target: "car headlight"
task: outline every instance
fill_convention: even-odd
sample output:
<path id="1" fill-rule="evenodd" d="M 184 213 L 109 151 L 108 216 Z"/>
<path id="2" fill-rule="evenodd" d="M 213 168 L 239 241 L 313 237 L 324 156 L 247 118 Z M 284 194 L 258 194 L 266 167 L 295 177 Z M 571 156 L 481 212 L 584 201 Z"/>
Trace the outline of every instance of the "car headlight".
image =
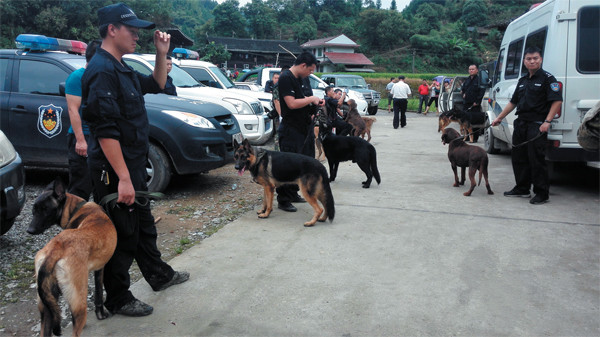
<path id="1" fill-rule="evenodd" d="M 349 90 L 348 96 L 353 99 L 357 99 L 364 100 L 364 98 L 363 94 L 357 91 L 351 90 L 350 92 Z"/>
<path id="2" fill-rule="evenodd" d="M 17 154 L 14 148 L 8 139 L 3 132 L 0 131 L 0 167 L 3 167 L 8 164 L 15 160 Z"/>
<path id="3" fill-rule="evenodd" d="M 162 110 L 162 112 L 167 114 L 182 121 L 187 124 L 194 127 L 209 129 L 215 129 L 215 127 L 207 118 L 192 113 L 173 110 Z"/>
<path id="4" fill-rule="evenodd" d="M 223 98 L 223 100 L 233 105 L 237 111 L 238 114 L 249 115 L 253 115 L 254 113 L 250 106 L 245 102 L 241 100 L 233 98 Z"/>

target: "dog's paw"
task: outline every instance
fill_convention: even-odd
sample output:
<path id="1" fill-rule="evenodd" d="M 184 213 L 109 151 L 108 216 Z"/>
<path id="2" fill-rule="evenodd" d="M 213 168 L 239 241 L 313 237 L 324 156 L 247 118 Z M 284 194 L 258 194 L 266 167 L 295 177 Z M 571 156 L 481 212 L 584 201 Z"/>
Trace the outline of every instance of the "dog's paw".
<path id="1" fill-rule="evenodd" d="M 314 226 L 315 222 L 306 222 L 305 224 L 304 222 L 304 227 L 310 227 Z"/>
<path id="2" fill-rule="evenodd" d="M 454 182 L 453 187 L 459 187 L 460 186 L 459 183 L 455 183 Z"/>
<path id="3" fill-rule="evenodd" d="M 470 196 L 471 194 L 471 192 L 464 192 L 463 195 L 466 196 Z"/>
<path id="4" fill-rule="evenodd" d="M 111 313 L 102 306 L 102 308 L 97 308 L 95 312 L 98 320 L 103 320 L 111 317 L 112 316 Z"/>
<path id="5" fill-rule="evenodd" d="M 362 183 L 362 188 L 370 188 L 370 184 Z"/>
<path id="6" fill-rule="evenodd" d="M 269 216 L 269 214 L 263 213 L 259 213 L 258 216 L 258 218 L 265 219 L 263 218 L 268 218 Z"/>

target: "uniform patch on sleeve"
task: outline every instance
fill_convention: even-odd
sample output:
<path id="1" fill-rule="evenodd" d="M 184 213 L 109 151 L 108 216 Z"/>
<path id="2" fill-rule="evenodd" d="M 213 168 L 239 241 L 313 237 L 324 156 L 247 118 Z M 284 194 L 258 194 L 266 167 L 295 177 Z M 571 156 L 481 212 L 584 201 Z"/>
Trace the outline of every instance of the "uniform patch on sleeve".
<path id="1" fill-rule="evenodd" d="M 555 82 L 550 84 L 550 87 L 552 91 L 557 92 L 560 90 L 560 86 L 559 83 Z"/>

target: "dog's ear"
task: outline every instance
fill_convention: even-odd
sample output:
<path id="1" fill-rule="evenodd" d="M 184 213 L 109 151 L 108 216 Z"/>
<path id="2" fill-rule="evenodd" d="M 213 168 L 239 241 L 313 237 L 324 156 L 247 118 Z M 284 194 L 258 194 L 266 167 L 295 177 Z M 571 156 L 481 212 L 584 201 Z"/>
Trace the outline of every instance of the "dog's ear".
<path id="1" fill-rule="evenodd" d="M 250 152 L 252 152 L 252 147 L 248 140 L 249 139 L 244 139 L 243 143 L 242 144 L 244 148 Z"/>
<path id="2" fill-rule="evenodd" d="M 240 145 L 236 139 L 234 139 L 233 146 L 234 146 L 234 150 L 237 150 L 237 147 L 238 149 Z"/>
<path id="3" fill-rule="evenodd" d="M 63 200 L 66 196 L 66 190 L 65 185 L 61 178 L 57 177 L 54 181 L 53 186 L 53 193 L 55 197 L 59 200 Z"/>

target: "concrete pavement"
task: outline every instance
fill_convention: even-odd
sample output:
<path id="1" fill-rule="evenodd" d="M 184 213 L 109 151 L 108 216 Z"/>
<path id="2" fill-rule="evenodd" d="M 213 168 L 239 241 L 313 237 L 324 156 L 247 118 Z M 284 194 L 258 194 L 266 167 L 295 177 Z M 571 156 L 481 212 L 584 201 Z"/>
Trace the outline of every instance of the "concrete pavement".
<path id="1" fill-rule="evenodd" d="M 161 292 L 153 292 L 143 279 L 132 286 L 133 295 L 155 307 L 152 315 L 140 318 L 117 316 L 101 322 L 90 312 L 84 335 L 93 336 L 411 336 L 454 335 L 600 335 L 600 220 L 598 186 L 575 185 L 567 181 L 551 187 L 550 203 L 532 206 L 527 199 L 503 197 L 502 192 L 511 189 L 514 183 L 509 155 L 490 155 L 489 176 L 494 195 L 487 195 L 484 185 L 477 186 L 471 198 L 461 195 L 468 187 L 455 188 L 445 145 L 441 145 L 436 116 L 424 116 L 408 113 L 407 128 L 393 130 L 391 115 L 380 109 L 372 133 L 383 184 L 373 183 L 370 189 L 360 188 L 365 176 L 355 163 L 342 163 L 332 187 L 336 204 L 336 219 L 307 229 L 301 225 L 313 214 L 309 204 L 298 204 L 298 213 L 286 213 L 276 209 L 268 219 L 260 220 L 253 211 L 227 225 L 214 235 L 170 261 L 175 269 L 190 271 L 190 281 Z"/>

